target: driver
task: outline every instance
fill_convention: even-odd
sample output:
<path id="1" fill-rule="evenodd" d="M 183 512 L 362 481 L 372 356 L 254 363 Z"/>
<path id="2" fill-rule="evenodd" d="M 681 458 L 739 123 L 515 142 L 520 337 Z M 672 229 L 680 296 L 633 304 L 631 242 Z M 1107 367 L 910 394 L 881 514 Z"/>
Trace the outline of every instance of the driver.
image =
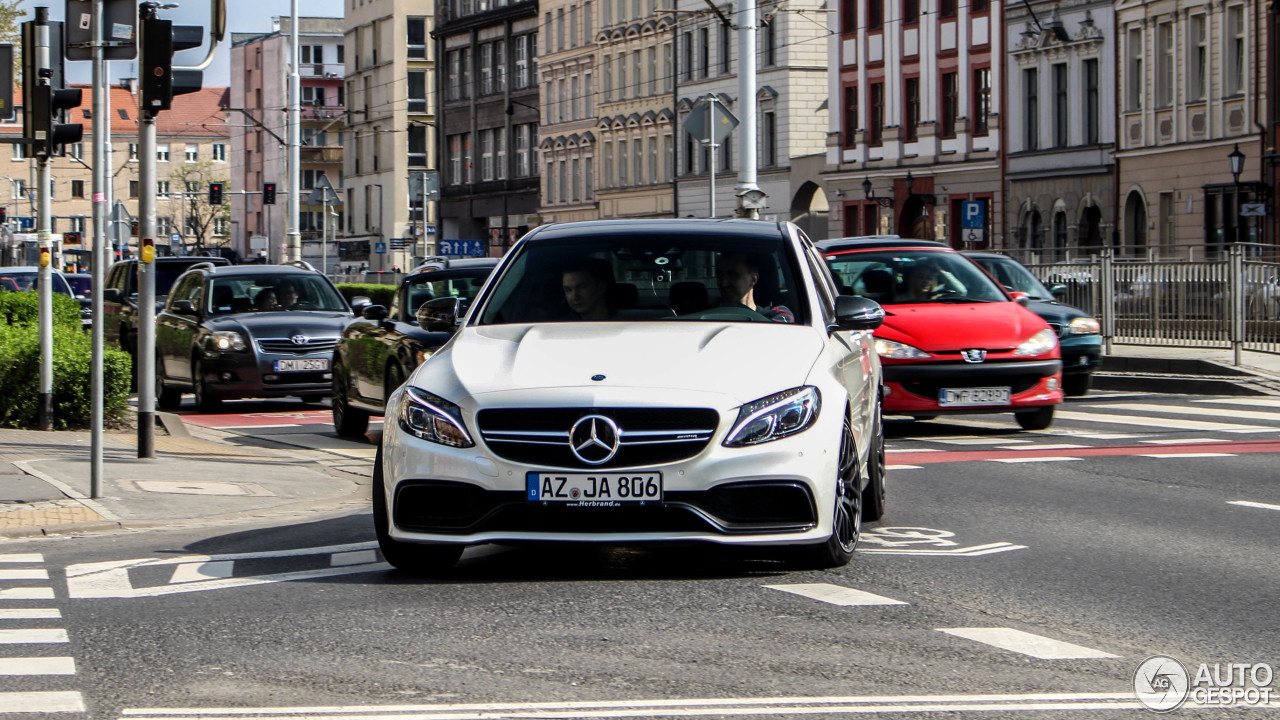
<path id="1" fill-rule="evenodd" d="M 900 302 L 921 302 L 935 299 L 942 289 L 939 282 L 940 274 L 938 266 L 931 260 L 922 260 L 909 271 L 896 299 Z"/>
<path id="2" fill-rule="evenodd" d="M 278 285 L 276 294 L 278 299 L 279 309 L 292 310 L 298 309 L 298 292 L 293 282 L 289 280 L 285 280 Z"/>
<path id="3" fill-rule="evenodd" d="M 716 276 L 721 295 L 721 306 L 730 307 L 745 307 L 759 313 L 774 322 L 791 323 L 795 321 L 793 312 L 781 305 L 765 307 L 756 303 L 755 289 L 759 281 L 759 261 L 741 252 L 731 252 L 720 255 L 717 263 Z"/>
<path id="4" fill-rule="evenodd" d="M 562 274 L 562 289 L 567 303 L 572 311 L 583 321 L 599 321 L 608 320 L 614 315 L 607 301 L 608 290 L 613 283 L 612 271 L 607 261 L 589 258 L 584 258 L 569 265 Z"/>

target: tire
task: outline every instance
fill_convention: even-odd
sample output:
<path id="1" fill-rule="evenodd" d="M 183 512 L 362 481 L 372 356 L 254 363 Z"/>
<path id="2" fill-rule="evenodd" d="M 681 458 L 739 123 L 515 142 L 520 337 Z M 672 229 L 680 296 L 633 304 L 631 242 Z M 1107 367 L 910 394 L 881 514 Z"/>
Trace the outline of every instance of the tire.
<path id="1" fill-rule="evenodd" d="M 917 422 L 930 421 L 936 419 L 939 415 L 916 415 L 911 417 L 911 421 Z"/>
<path id="2" fill-rule="evenodd" d="M 405 379 L 404 372 L 398 362 L 393 362 L 388 365 L 384 379 L 384 409 L 389 402 L 389 398 L 403 383 Z"/>
<path id="3" fill-rule="evenodd" d="M 878 521 L 884 516 L 886 504 L 886 473 L 884 432 L 880 406 L 877 404 L 873 438 L 867 465 L 868 482 L 862 493 L 862 518 L 866 521 Z"/>
<path id="4" fill-rule="evenodd" d="M 363 436 L 367 431 L 370 415 L 364 411 L 350 407 L 347 401 L 347 386 L 348 378 L 344 369 L 340 366 L 335 366 L 333 377 L 333 386 L 331 408 L 333 424 L 338 435 L 344 437 L 356 437 Z"/>
<path id="5" fill-rule="evenodd" d="M 835 507 L 833 513 L 832 534 L 825 542 L 800 548 L 794 564 L 807 569 L 830 569 L 847 565 L 853 557 L 860 536 L 862 520 L 862 494 L 859 490 L 861 477 L 855 444 L 850 423 L 846 416 L 841 439 L 841 447 L 837 473 Z"/>
<path id="6" fill-rule="evenodd" d="M 133 343 L 128 340 L 129 333 L 127 329 L 122 327 L 120 331 L 119 341 L 121 350 L 129 354 L 131 366 L 130 385 L 130 391 L 135 392 L 138 390 L 137 383 L 139 375 L 139 370 L 137 356 Z"/>
<path id="7" fill-rule="evenodd" d="M 379 446 L 376 456 L 372 484 L 373 517 L 378 545 L 384 559 L 397 570 L 415 575 L 426 576 L 440 574 L 454 566 L 464 550 L 463 545 L 437 545 L 406 543 L 394 540 L 389 534 L 389 515 L 387 507 L 382 466 L 382 452 Z"/>
<path id="8" fill-rule="evenodd" d="M 1052 424 L 1055 410 L 1055 406 L 1050 405 L 1041 407 L 1031 411 L 1019 412 L 1015 413 L 1015 417 L 1020 427 L 1026 430 L 1043 430 L 1049 428 Z"/>
<path id="9" fill-rule="evenodd" d="M 201 361 L 197 355 L 192 360 L 193 389 L 197 410 L 203 413 L 217 412 L 221 407 L 223 401 L 206 385 Z"/>
<path id="10" fill-rule="evenodd" d="M 322 402 L 325 396 L 322 394 L 310 394 L 298 396 L 303 403 L 310 404 L 316 404 Z"/>
<path id="11" fill-rule="evenodd" d="M 156 382 L 155 398 L 158 409 L 169 411 L 176 410 L 181 406 L 182 392 L 177 389 L 167 387 L 164 383 L 163 365 L 161 358 L 157 357 L 154 371 Z"/>
<path id="12" fill-rule="evenodd" d="M 1091 386 L 1092 373 L 1083 373 L 1068 376 L 1064 376 L 1062 384 L 1064 394 L 1073 397 L 1083 396 L 1087 394 Z"/>

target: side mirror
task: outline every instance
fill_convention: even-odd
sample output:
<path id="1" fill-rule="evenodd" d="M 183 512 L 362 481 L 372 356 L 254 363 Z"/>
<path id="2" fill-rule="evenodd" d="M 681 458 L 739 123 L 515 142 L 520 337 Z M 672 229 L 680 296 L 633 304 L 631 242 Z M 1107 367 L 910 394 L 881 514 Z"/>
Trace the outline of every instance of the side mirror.
<path id="1" fill-rule="evenodd" d="M 357 314 L 361 314 L 365 307 L 372 305 L 372 302 L 370 298 L 366 296 L 356 296 L 351 299 L 350 305 L 353 311 Z"/>
<path id="2" fill-rule="evenodd" d="M 172 308 L 173 313 L 186 316 L 197 316 L 200 314 L 191 301 L 187 300 L 178 300 L 173 303 Z"/>
<path id="3" fill-rule="evenodd" d="M 380 321 L 388 318 L 388 311 L 384 306 L 371 304 L 363 306 L 361 315 L 364 319 L 374 321 Z"/>
<path id="4" fill-rule="evenodd" d="M 425 330 L 435 332 L 452 332 L 456 328 L 457 322 L 461 315 L 461 299 L 453 297 L 435 299 L 422 304 L 419 308 L 416 316 L 420 327 Z"/>
<path id="5" fill-rule="evenodd" d="M 1018 291 L 1011 291 L 1009 294 L 1015 302 L 1024 307 L 1026 307 L 1030 304 L 1031 300 L 1029 296 L 1026 293 Z"/>
<path id="6" fill-rule="evenodd" d="M 861 296 L 851 295 L 840 295 L 835 298 L 836 329 L 863 331 L 876 329 L 883 323 L 885 316 L 885 311 L 877 302 Z"/>
<path id="7" fill-rule="evenodd" d="M 120 303 L 122 299 L 120 289 L 112 287 L 114 288 L 105 288 L 102 293 L 104 301 Z"/>
<path id="8" fill-rule="evenodd" d="M 1060 298 L 1068 293 L 1066 285 L 1060 283 L 1056 283 L 1048 286 L 1047 288 L 1052 296 L 1056 298 Z"/>

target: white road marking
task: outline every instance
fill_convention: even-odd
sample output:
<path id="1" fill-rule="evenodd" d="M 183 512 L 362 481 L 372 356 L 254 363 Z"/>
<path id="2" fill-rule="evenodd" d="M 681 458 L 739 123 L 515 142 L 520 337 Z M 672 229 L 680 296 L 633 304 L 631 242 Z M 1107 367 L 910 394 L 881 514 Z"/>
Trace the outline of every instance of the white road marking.
<path id="1" fill-rule="evenodd" d="M 859 548 L 858 553 L 875 554 L 884 554 L 914 556 L 937 556 L 972 557 L 1016 550 L 1024 549 L 1028 546 L 1017 545 L 1005 542 L 1000 542 L 982 545 L 961 547 L 945 549 L 903 548 Z"/>
<path id="2" fill-rule="evenodd" d="M 1249 501 L 1228 501 L 1228 504 L 1247 507 L 1280 511 L 1280 505 L 1269 504 Z"/>
<path id="3" fill-rule="evenodd" d="M 271 428 L 287 428 L 302 427 L 298 424 L 266 424 L 264 425 L 223 426 L 219 426 L 216 428 L 211 428 L 218 430 L 240 430 L 249 429 L 253 430 Z"/>
<path id="4" fill-rule="evenodd" d="M 1239 397 L 1232 397 L 1230 398 L 1214 398 L 1193 400 L 1192 402 L 1199 403 L 1207 403 L 1226 404 L 1269 407 L 1280 410 L 1280 398 L 1268 397 L 1257 398 Z"/>
<path id="5" fill-rule="evenodd" d="M 0 676 L 55 675 L 74 675 L 76 671 L 73 657 L 15 657 L 13 658 L 0 658 Z"/>
<path id="6" fill-rule="evenodd" d="M 39 713 L 62 712 L 86 712 L 81 692 L 61 692 L 0 692 L 0 707 L 4 713 L 23 713 L 32 712 Z"/>
<path id="7" fill-rule="evenodd" d="M 186 563 L 178 565 L 175 569 L 169 581 L 172 584 L 194 582 L 232 577 L 235 563 L 231 561 L 222 561 L 220 562 Z"/>
<path id="8" fill-rule="evenodd" d="M 324 451 L 331 454 L 357 459 L 372 459 L 376 456 L 377 448 L 359 448 L 345 449 L 325 448 Z"/>
<path id="9" fill-rule="evenodd" d="M 52 588 L 46 587 L 19 587 L 15 588 L 0 589 L 0 600 L 49 600 L 54 599 L 54 594 Z"/>
<path id="10" fill-rule="evenodd" d="M 43 562 L 43 558 L 42 554 L 0 554 L 0 563 L 39 563 Z"/>
<path id="11" fill-rule="evenodd" d="M 45 580 L 49 579 L 48 571 L 42 568 L 0 568 L 0 581 L 15 580 Z"/>
<path id="12" fill-rule="evenodd" d="M 1102 440 L 1111 440 L 1134 439 L 1149 437 L 1149 435 L 1143 434 L 1114 433 L 1100 432 L 1085 432 L 1054 428 L 1054 434 L 1059 436 L 1084 438 Z"/>
<path id="13" fill-rule="evenodd" d="M 1188 458 L 1225 457 L 1232 457 L 1237 455 L 1230 453 L 1212 453 L 1206 452 L 1202 453 L 1190 452 L 1182 453 L 1148 454 L 1139 454 L 1140 457 L 1181 459 Z"/>
<path id="14" fill-rule="evenodd" d="M 1062 449 L 1076 449 L 1090 447 L 1086 445 L 1072 444 L 1037 444 L 1033 445 L 1024 445 L 1018 446 L 998 447 L 999 450 L 1022 451 L 1057 450 Z"/>
<path id="15" fill-rule="evenodd" d="M 886 449 L 886 454 L 903 453 L 916 453 L 939 452 L 944 452 L 944 450 L 936 448 L 919 448 L 917 449 Z"/>
<path id="16" fill-rule="evenodd" d="M 933 438 L 923 439 L 924 441 L 964 446 L 973 445 L 984 445 L 1026 443 L 1031 442 L 1027 440 L 1012 439 L 992 436 L 993 437 L 962 437 L 942 439 L 943 438 Z"/>
<path id="17" fill-rule="evenodd" d="M 363 564 L 378 563 L 377 553 L 373 550 L 360 550 L 333 554 L 330 559 L 330 567 L 337 567 Z"/>
<path id="18" fill-rule="evenodd" d="M 19 609 L 0 609 L 0 620 L 51 619 L 57 619 L 61 618 L 60 610 L 56 608 L 23 608 Z"/>
<path id="19" fill-rule="evenodd" d="M 1194 444 L 1205 443 L 1228 442 L 1233 442 L 1230 440 L 1219 438 L 1186 438 L 1184 439 L 1167 439 L 1145 440 L 1142 442 L 1145 444 Z"/>
<path id="20" fill-rule="evenodd" d="M 1108 653 L 1010 628 L 938 628 L 941 632 L 1045 660 L 1058 659 L 1114 658 L 1119 656 Z"/>
<path id="21" fill-rule="evenodd" d="M 0 644 L 30 644 L 53 643 L 65 643 L 69 642 L 66 630 L 62 629 L 0 629 Z"/>
<path id="22" fill-rule="evenodd" d="M 1280 420 L 1280 414 L 1273 412 L 1264 412 L 1232 409 L 1186 406 L 1138 404 L 1136 403 L 1116 403 L 1093 406 L 1104 409 L 1112 409 L 1194 416 L 1201 417 L 1264 421 L 1275 421 Z"/>
<path id="23" fill-rule="evenodd" d="M 923 469 L 923 466 L 913 465 L 887 465 L 885 470 L 906 470 Z"/>
<path id="24" fill-rule="evenodd" d="M 763 587 L 789 593 L 840 606 L 863 606 L 908 605 L 908 603 L 859 590 L 825 583 L 804 583 L 800 584 L 767 585 Z"/>
<path id="25" fill-rule="evenodd" d="M 1241 433 L 1272 432 L 1278 428 L 1225 423 L 1175 419 L 1150 416 L 1120 415 L 1105 413 L 1086 413 L 1066 411 L 1058 411 L 1055 416 L 1059 419 L 1096 423 L 1134 425 L 1150 428 Z M 1141 406 L 1145 411 L 1150 406 Z"/>
<path id="26" fill-rule="evenodd" d="M 1056 456 L 1047 456 L 1044 457 L 1008 458 L 990 459 L 989 461 L 1009 464 L 1022 463 L 1049 462 L 1073 461 L 1083 459 L 1078 457 Z"/>

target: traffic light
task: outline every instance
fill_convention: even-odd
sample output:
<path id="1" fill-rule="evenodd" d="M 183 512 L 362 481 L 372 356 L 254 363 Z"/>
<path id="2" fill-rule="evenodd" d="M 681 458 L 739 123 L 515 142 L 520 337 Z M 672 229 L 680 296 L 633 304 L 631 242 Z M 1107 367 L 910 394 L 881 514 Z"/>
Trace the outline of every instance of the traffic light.
<path id="1" fill-rule="evenodd" d="M 64 116 L 65 111 L 80 106 L 82 99 L 82 89 L 55 89 L 48 85 L 39 84 L 33 88 L 31 117 L 32 121 L 31 134 L 27 136 L 34 140 L 33 155 L 62 155 L 64 145 L 80 142 L 83 136 L 83 126 L 78 123 L 65 123 L 59 122 Z"/>
<path id="2" fill-rule="evenodd" d="M 215 206 L 223 205 L 223 183 L 219 182 L 211 182 L 209 186 L 208 204 Z"/>
<path id="3" fill-rule="evenodd" d="M 7 222 L 7 208 L 0 208 L 0 224 Z"/>
<path id="4" fill-rule="evenodd" d="M 64 244 L 71 244 L 78 245 L 82 243 L 82 236 L 80 232 L 76 231 L 63 232 L 63 240 Z"/>
<path id="5" fill-rule="evenodd" d="M 173 96 L 197 92 L 202 88 L 202 70 L 173 70 L 173 54 L 178 51 L 199 47 L 203 42 L 203 28 L 199 26 L 174 26 L 171 21 L 147 16 L 145 9 L 140 21 L 139 54 L 141 109 L 153 118 L 158 112 L 170 109 Z"/>
<path id="6" fill-rule="evenodd" d="M 276 183 L 272 182 L 263 183 L 263 205 L 272 205 L 276 204 Z"/>

